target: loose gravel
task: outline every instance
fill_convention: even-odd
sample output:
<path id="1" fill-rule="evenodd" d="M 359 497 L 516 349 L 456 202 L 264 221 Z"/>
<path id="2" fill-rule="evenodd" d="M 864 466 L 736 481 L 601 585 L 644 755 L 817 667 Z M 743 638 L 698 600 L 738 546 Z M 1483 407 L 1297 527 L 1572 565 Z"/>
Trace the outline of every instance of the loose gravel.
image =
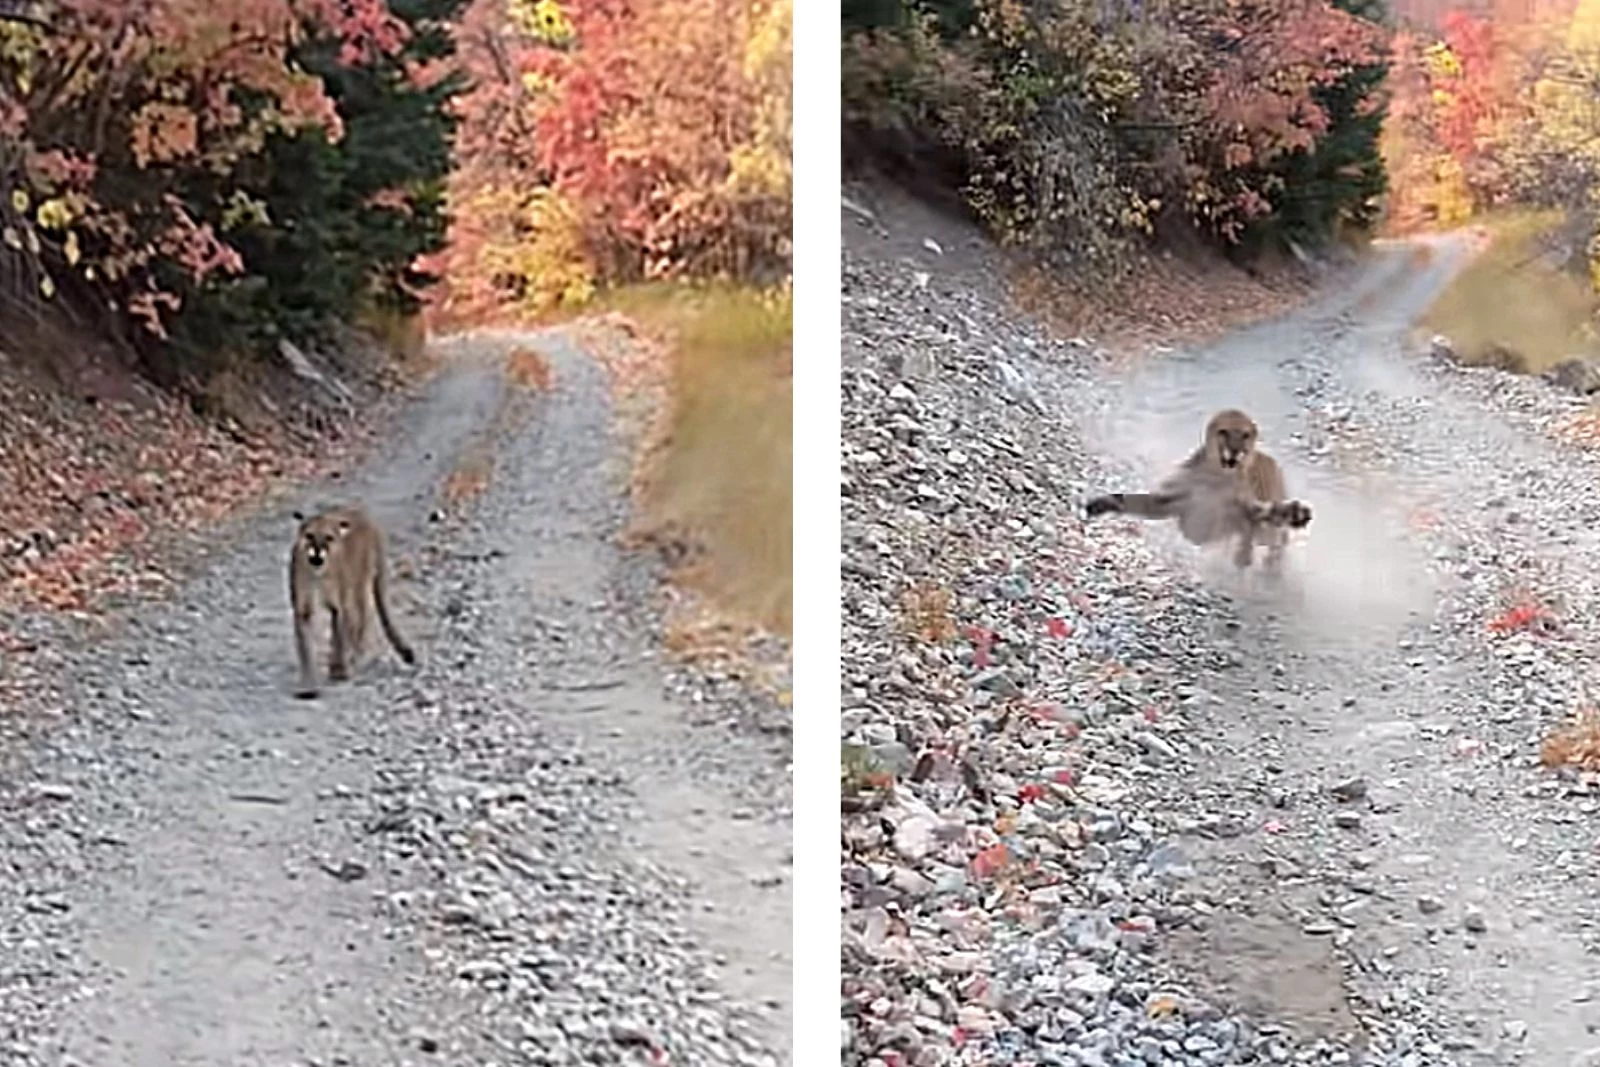
<path id="1" fill-rule="evenodd" d="M 271 503 L 220 536 L 175 600 L 116 616 L 106 633 L 43 618 L 21 620 L 43 644 L 68 649 L 59 699 L 44 685 L 22 710 L 33 737 L 10 756 L 0 796 L 0 1063 L 127 1067 L 374 1064 L 787 1064 L 790 839 L 786 738 L 689 723 L 753 720 L 732 688 L 661 664 L 651 630 L 656 575 L 613 547 L 626 507 L 626 449 L 611 427 L 605 374 L 562 333 L 461 337 L 444 346 L 450 363 L 411 406 L 375 460 L 337 480 Z M 389 533 L 398 620 L 423 657 L 412 670 L 384 651 L 352 683 L 328 688 L 319 702 L 296 701 L 284 570 L 294 508 L 347 497 L 365 501 Z M 500 362 L 514 342 L 542 350 L 556 370 L 553 392 L 524 392 L 507 383 Z M 483 494 L 451 506 L 440 489 L 466 456 L 495 460 Z"/>
<path id="2" fill-rule="evenodd" d="M 1047 334 L 1004 301 L 999 261 L 972 231 L 882 190 L 855 190 L 844 220 L 844 754 L 848 780 L 842 831 L 843 1053 L 848 1065 L 1043 1064 L 1094 1067 L 1195 1064 L 1580 1065 L 1600 1062 L 1600 782 L 1538 765 L 1541 738 L 1587 696 L 1599 600 L 1596 456 L 1559 443 L 1550 431 L 1576 404 L 1540 382 L 1436 360 L 1409 327 L 1468 254 L 1464 242 L 1378 246 L 1359 265 L 1328 277 L 1311 305 L 1207 347 L 1133 357 Z M 1211 410 L 1245 407 L 1316 518 L 1294 541 L 1282 583 L 1245 580 L 1161 527 L 1081 517 L 1088 494 L 1146 483 L 1191 451 Z M 1552 622 L 1503 634 L 1488 623 L 1529 597 L 1549 606 Z"/>

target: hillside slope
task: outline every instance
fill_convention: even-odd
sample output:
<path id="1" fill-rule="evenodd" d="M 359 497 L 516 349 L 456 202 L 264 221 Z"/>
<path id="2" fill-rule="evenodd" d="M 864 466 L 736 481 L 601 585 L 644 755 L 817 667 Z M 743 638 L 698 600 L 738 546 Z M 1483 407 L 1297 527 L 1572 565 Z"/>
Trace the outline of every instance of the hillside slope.
<path id="1" fill-rule="evenodd" d="M 1594 572 L 1600 463 L 1547 433 L 1573 406 L 1538 382 L 1437 364 L 1407 346 L 1411 323 L 1468 254 L 1460 242 L 1377 246 L 1354 272 L 1330 278 L 1309 303 L 1251 329 L 1144 359 L 1050 336 L 1011 307 L 994 281 L 999 261 L 969 230 L 904 204 L 881 213 L 888 240 L 845 212 L 844 739 L 857 771 L 843 834 L 847 1063 L 1215 1063 L 1562 1064 L 1600 1055 L 1593 1001 L 1600 993 L 1595 776 L 1540 768 L 1540 741 L 1584 699 L 1600 591 Z M 1239 582 L 1225 561 L 1200 557 L 1163 528 L 1081 518 L 1088 494 L 1146 483 L 1195 447 L 1208 413 L 1228 405 L 1248 409 L 1316 519 L 1295 541 L 1282 586 Z M 922 236 L 964 255 L 944 259 L 921 246 Z"/>

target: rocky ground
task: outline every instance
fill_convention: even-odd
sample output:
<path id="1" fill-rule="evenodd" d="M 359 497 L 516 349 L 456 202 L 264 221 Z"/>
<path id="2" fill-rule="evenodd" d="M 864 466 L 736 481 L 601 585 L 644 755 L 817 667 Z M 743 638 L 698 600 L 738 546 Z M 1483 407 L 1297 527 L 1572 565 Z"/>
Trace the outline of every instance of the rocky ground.
<path id="1" fill-rule="evenodd" d="M 788 1064 L 790 868 L 788 737 L 739 725 L 775 719 L 742 706 L 738 687 L 668 667 L 657 654 L 654 568 L 614 547 L 626 508 L 627 448 L 616 436 L 604 372 L 563 333 L 461 336 L 443 347 L 446 364 L 374 445 L 370 460 L 275 500 L 187 547 L 189 573 L 168 598 L 121 609 L 97 625 L 26 611 L 8 619 L 14 642 L 51 662 L 11 703 L 0 804 L 0 1062 L 21 1066 L 196 1067 L 305 1064 Z M 294 508 L 340 498 L 363 500 L 389 533 L 399 623 L 421 652 L 414 670 L 383 650 L 353 683 L 328 688 L 317 702 L 296 701 L 284 567 Z M 554 370 L 551 388 L 513 384 L 503 368 L 513 346 L 539 350 Z"/>
<path id="2" fill-rule="evenodd" d="M 1575 1067 L 1600 1063 L 1600 791 L 1595 775 L 1540 766 L 1541 741 L 1586 699 L 1600 593 L 1595 567 L 1600 460 L 1557 432 L 1576 404 L 1539 381 L 1438 361 L 1408 327 L 1469 252 L 1464 241 L 1377 247 L 1357 266 L 1330 275 L 1305 307 L 1202 348 L 1131 355 L 1049 335 L 1006 305 L 998 260 L 972 231 L 880 189 L 853 190 L 844 223 L 843 901 L 845 1062 L 876 1067 L 946 1064 L 1178 1065 L 1268 1063 Z M 1228 405 L 1251 411 L 1315 520 L 1294 542 L 1282 582 L 1246 581 L 1157 528 L 1121 520 L 1082 521 L 1085 497 L 1154 478 L 1196 445 L 1207 413 Z"/>

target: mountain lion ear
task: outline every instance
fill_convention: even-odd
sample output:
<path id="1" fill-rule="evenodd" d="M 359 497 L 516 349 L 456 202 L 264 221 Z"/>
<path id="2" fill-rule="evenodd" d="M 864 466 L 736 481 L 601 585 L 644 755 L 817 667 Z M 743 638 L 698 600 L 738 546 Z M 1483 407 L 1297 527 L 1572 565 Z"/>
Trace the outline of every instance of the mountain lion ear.
<path id="1" fill-rule="evenodd" d="M 342 519 L 339 524 L 340 533 L 347 533 L 351 527 L 350 523 Z"/>

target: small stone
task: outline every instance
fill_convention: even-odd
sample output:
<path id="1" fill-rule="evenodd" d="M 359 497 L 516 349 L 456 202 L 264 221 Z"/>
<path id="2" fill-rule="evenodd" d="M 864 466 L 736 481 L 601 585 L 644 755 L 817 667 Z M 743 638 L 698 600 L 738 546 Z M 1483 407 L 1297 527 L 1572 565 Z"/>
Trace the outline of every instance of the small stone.
<path id="1" fill-rule="evenodd" d="M 972 683 L 975 688 L 993 692 L 1003 697 L 1013 698 L 1022 696 L 1022 690 L 1016 682 L 1005 670 L 998 668 L 991 668 L 977 675 Z"/>
<path id="2" fill-rule="evenodd" d="M 915 756 L 907 746 L 895 739 L 871 747 L 870 751 L 873 759 L 883 770 L 897 777 L 903 777 L 911 770 L 915 763 Z"/>
<path id="3" fill-rule="evenodd" d="M 1469 909 L 1464 912 L 1462 922 L 1464 929 L 1469 932 L 1482 934 L 1487 931 L 1486 917 L 1482 911 L 1477 909 Z"/>
<path id="4" fill-rule="evenodd" d="M 934 835 L 938 825 L 937 820 L 932 816 L 921 814 L 913 814 L 896 827 L 894 835 L 894 847 L 904 858 L 914 861 L 924 858 L 931 852 L 934 845 Z"/>
<path id="5" fill-rule="evenodd" d="M 1184 879 L 1194 876 L 1194 869 L 1187 856 L 1179 846 L 1169 843 L 1156 847 L 1147 858 L 1147 862 L 1153 872 L 1161 876 L 1174 879 Z"/>
<path id="6" fill-rule="evenodd" d="M 1138 731 L 1131 736 L 1144 753 L 1152 762 L 1163 763 L 1174 761 L 1179 758 L 1179 753 L 1169 742 L 1155 734 L 1147 731 Z"/>
<path id="7" fill-rule="evenodd" d="M 1348 830 L 1356 830 L 1361 827 L 1362 821 L 1359 813 L 1352 811 L 1340 811 L 1335 813 L 1333 822 L 1338 828 Z"/>
<path id="8" fill-rule="evenodd" d="M 323 864 L 323 870 L 329 875 L 341 881 L 356 881 L 365 878 L 368 873 L 368 868 L 362 863 L 356 860 L 346 859 L 337 864 Z"/>
<path id="9" fill-rule="evenodd" d="M 994 1027 L 989 1018 L 989 1011 L 976 1005 L 963 1005 L 961 1010 L 955 1013 L 955 1024 L 970 1033 L 989 1033 Z"/>
<path id="10" fill-rule="evenodd" d="M 1443 905 L 1441 901 L 1434 897 L 1430 896 L 1420 896 L 1417 901 L 1417 907 L 1422 914 L 1429 915 L 1436 914 L 1443 910 Z"/>
<path id="11" fill-rule="evenodd" d="M 904 353 L 899 366 L 899 373 L 905 378 L 916 381 L 923 381 L 933 377 L 937 368 L 933 355 L 925 350 L 915 349 Z"/>
<path id="12" fill-rule="evenodd" d="M 457 972 L 458 976 L 466 980 L 477 981 L 493 979 L 504 977 L 506 973 L 505 967 L 497 961 L 489 959 L 468 960 L 459 966 Z"/>
<path id="13" fill-rule="evenodd" d="M 1116 983 L 1114 978 L 1095 971 L 1090 971 L 1077 976 L 1065 984 L 1063 989 L 1093 997 L 1100 997 L 1105 995 L 1115 988 Z"/>
<path id="14" fill-rule="evenodd" d="M 609 1035 L 612 1041 L 618 1045 L 654 1047 L 655 1043 L 648 1029 L 640 1022 L 629 1020 L 611 1022 L 609 1029 Z"/>
<path id="15" fill-rule="evenodd" d="M 1337 800 L 1344 802 L 1351 802 L 1366 797 L 1368 792 L 1367 782 L 1363 778 L 1356 777 L 1343 780 L 1332 786 L 1330 791 Z"/>

